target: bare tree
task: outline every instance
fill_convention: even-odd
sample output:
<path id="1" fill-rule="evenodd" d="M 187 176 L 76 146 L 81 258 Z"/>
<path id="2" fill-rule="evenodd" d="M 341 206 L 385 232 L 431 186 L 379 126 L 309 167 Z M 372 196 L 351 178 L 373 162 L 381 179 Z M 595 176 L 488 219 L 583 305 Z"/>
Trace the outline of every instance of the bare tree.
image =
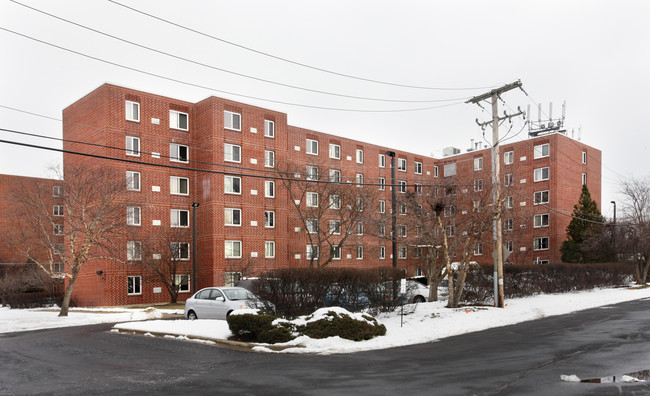
<path id="1" fill-rule="evenodd" d="M 190 275 L 192 268 L 192 263 L 190 259 L 191 243 L 191 231 L 187 228 L 180 228 L 176 227 L 169 230 L 161 230 L 156 234 L 148 236 L 147 241 L 142 243 L 142 255 L 141 262 L 149 272 L 145 277 L 144 281 L 152 281 L 163 285 L 167 291 L 170 297 L 170 303 L 176 303 L 180 291 L 185 289 L 190 290 Z"/>
<path id="2" fill-rule="evenodd" d="M 21 241 L 18 247 L 22 255 L 28 260 L 35 263 L 51 276 L 65 276 L 68 280 L 59 316 L 67 316 L 71 295 L 77 278 L 83 266 L 93 259 L 110 257 L 114 250 L 111 241 L 125 223 L 124 208 L 117 201 L 118 196 L 124 189 L 124 180 L 119 178 L 116 174 L 100 167 L 86 167 L 80 166 L 65 166 L 65 180 L 62 168 L 54 169 L 58 177 L 57 190 L 53 193 L 60 195 L 62 217 L 55 216 L 51 202 L 53 191 L 51 184 L 46 183 L 24 184 L 15 191 L 15 196 L 20 205 L 17 209 L 20 220 L 16 229 Z"/>
<path id="3" fill-rule="evenodd" d="M 304 168 L 292 164 L 279 172 L 282 176 L 282 182 L 288 193 L 296 214 L 306 233 L 308 244 L 311 248 L 309 258 L 311 267 L 325 267 L 334 259 L 340 257 L 344 248 L 350 245 L 360 243 L 357 237 L 363 227 L 364 222 L 369 218 L 368 210 L 374 203 L 376 194 L 373 188 L 364 187 L 362 181 L 346 182 L 341 179 L 340 173 L 322 174 L 327 169 L 323 165 L 309 164 Z"/>
<path id="4" fill-rule="evenodd" d="M 645 284 L 647 279 L 650 268 L 650 178 L 638 179 L 633 179 L 624 180 L 621 185 L 621 192 L 624 197 L 623 205 L 624 221 L 627 225 L 623 240 L 618 243 L 621 249 L 634 263 L 635 277 L 638 284 Z"/>

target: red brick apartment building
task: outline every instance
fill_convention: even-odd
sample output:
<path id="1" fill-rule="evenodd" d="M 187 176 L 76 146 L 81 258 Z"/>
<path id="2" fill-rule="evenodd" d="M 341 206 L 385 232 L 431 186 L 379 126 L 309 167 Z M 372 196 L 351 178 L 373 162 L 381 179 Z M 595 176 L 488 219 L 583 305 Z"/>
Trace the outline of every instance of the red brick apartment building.
<path id="1" fill-rule="evenodd" d="M 287 176 L 279 170 L 303 169 L 294 176 L 306 180 L 315 172 L 329 180 L 339 180 L 376 190 L 376 201 L 366 210 L 390 213 L 391 197 L 391 172 L 388 148 L 288 125 L 287 114 L 214 97 L 192 103 L 108 84 L 104 84 L 62 111 L 64 149 L 117 158 L 126 162 L 64 154 L 64 166 L 85 161 L 115 170 L 124 175 L 125 187 L 122 197 L 128 230 L 118 244 L 124 246 L 122 263 L 108 260 L 89 263 L 78 278 L 73 297 L 82 305 L 117 305 L 169 301 L 162 285 L 146 281 L 143 267 L 138 264 L 142 254 L 141 243 L 160 230 L 196 228 L 197 288 L 231 283 L 235 273 L 255 274 L 268 269 L 291 266 L 308 267 L 311 248 L 307 242 L 305 224 L 300 219 L 291 196 L 280 178 Z M 511 254 L 507 261 L 517 263 L 560 261 L 559 251 L 570 217 L 559 212 L 569 213 L 579 197 L 583 183 L 587 184 L 594 199 L 601 203 L 601 152 L 560 134 L 551 134 L 500 146 L 506 211 L 504 215 L 504 241 Z M 462 186 L 490 185 L 491 159 L 490 149 L 481 149 L 437 159 L 396 150 L 398 194 L 421 185 L 456 183 Z M 350 244 L 337 254 L 332 266 L 365 268 L 391 266 L 391 241 L 360 229 Z M 419 265 L 406 239 L 398 239 L 398 264 L 409 276 L 419 274 Z M 474 259 L 480 262 L 492 262 L 492 233 L 488 233 Z M 190 238 L 179 242 L 182 259 L 192 260 Z M 179 298 L 183 301 L 190 293 L 189 271 Z M 320 198 L 313 194 L 298 206 Z M 195 219 L 192 215 L 192 203 L 198 203 Z M 460 187 L 462 194 L 473 187 Z"/>

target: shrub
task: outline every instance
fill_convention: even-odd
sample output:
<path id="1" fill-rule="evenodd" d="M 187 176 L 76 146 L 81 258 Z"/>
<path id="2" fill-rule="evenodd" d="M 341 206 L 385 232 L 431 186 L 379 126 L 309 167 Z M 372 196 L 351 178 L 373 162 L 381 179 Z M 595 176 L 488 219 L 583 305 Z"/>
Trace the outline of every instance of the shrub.
<path id="1" fill-rule="evenodd" d="M 243 314 L 232 314 L 227 317 L 227 322 L 231 331 L 237 340 L 269 343 L 287 342 L 294 338 L 291 334 L 290 329 L 284 326 L 274 326 L 272 322 L 279 317 L 264 312 L 256 314 L 251 313 Z"/>
<path id="2" fill-rule="evenodd" d="M 326 317 L 297 327 L 297 331 L 312 338 L 320 339 L 335 336 L 355 341 L 367 340 L 377 336 L 381 336 L 386 334 L 386 328 L 383 324 L 379 324 L 375 318 L 365 315 L 363 320 L 358 320 L 344 313 L 339 313 L 330 311 L 325 314 Z"/>

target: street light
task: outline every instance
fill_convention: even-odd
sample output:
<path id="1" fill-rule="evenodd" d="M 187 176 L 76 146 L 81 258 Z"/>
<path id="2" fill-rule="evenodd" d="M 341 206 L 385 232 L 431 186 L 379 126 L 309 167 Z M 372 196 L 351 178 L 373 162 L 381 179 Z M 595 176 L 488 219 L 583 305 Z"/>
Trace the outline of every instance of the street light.
<path id="1" fill-rule="evenodd" d="M 192 289 L 194 294 L 196 291 L 196 208 L 200 206 L 198 202 L 192 202 L 193 213 L 192 224 L 193 228 L 192 245 L 192 251 L 193 249 L 192 256 L 193 260 L 192 269 Z"/>

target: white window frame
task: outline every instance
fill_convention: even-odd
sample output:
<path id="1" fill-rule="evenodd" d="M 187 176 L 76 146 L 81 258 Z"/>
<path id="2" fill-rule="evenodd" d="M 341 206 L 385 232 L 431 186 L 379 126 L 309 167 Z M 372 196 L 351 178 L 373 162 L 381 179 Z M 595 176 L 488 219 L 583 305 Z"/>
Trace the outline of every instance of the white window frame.
<path id="1" fill-rule="evenodd" d="M 275 182 L 273 181 L 265 180 L 265 197 L 268 198 L 275 198 Z"/>
<path id="2" fill-rule="evenodd" d="M 356 234 L 359 235 L 363 235 L 364 233 L 364 226 L 363 222 L 357 222 L 356 227 Z"/>
<path id="3" fill-rule="evenodd" d="M 64 266 L 62 262 L 56 262 L 52 263 L 52 269 L 53 273 L 63 273 L 64 271 Z"/>
<path id="4" fill-rule="evenodd" d="M 379 166 L 379 168 L 385 168 L 386 162 L 386 158 L 385 154 L 379 154 L 378 160 Z"/>
<path id="5" fill-rule="evenodd" d="M 455 235 L 455 226 L 453 225 L 447 225 L 445 228 L 445 230 L 447 237 L 454 237 Z"/>
<path id="6" fill-rule="evenodd" d="M 475 179 L 474 182 L 474 191 L 477 192 L 483 191 L 483 179 Z"/>
<path id="7" fill-rule="evenodd" d="M 384 177 L 379 177 L 379 189 L 380 191 L 384 191 L 386 187 L 386 181 Z"/>
<path id="8" fill-rule="evenodd" d="M 398 228 L 398 236 L 401 237 L 406 237 L 407 235 L 407 226 L 405 225 L 399 225 Z"/>
<path id="9" fill-rule="evenodd" d="M 582 153 L 582 162 L 583 164 L 587 164 L 587 153 L 588 152 L 584 151 Z"/>
<path id="10" fill-rule="evenodd" d="M 402 172 L 406 172 L 407 170 L 407 159 L 403 158 L 398 158 L 398 168 L 397 166 L 398 171 Z"/>
<path id="11" fill-rule="evenodd" d="M 241 195 L 242 187 L 241 181 L 241 177 L 235 176 L 225 175 L 224 178 L 224 193 L 226 194 L 230 194 Z M 236 185 L 235 181 L 238 181 L 239 191 L 235 191 L 235 185 Z M 232 191 L 227 191 L 227 190 L 229 186 Z"/>
<path id="12" fill-rule="evenodd" d="M 319 201 L 318 193 L 314 192 L 306 192 L 305 201 L 307 207 L 318 207 L 318 199 Z"/>
<path id="13" fill-rule="evenodd" d="M 316 218 L 307 218 L 305 222 L 306 228 L 306 232 L 309 234 L 315 234 L 319 232 L 319 220 Z"/>
<path id="14" fill-rule="evenodd" d="M 514 151 L 506 151 L 508 152 L 504 152 L 504 163 L 505 165 L 509 165 L 514 163 Z"/>
<path id="15" fill-rule="evenodd" d="M 265 167 L 272 168 L 275 166 L 275 152 L 270 150 L 265 150 L 264 155 L 264 161 Z"/>
<path id="16" fill-rule="evenodd" d="M 355 177 L 356 182 L 356 186 L 359 187 L 363 187 L 364 179 L 364 175 L 360 173 L 357 173 Z"/>
<path id="17" fill-rule="evenodd" d="M 514 207 L 514 196 L 507 196 L 505 200 L 505 207 L 508 209 L 513 209 Z"/>
<path id="18" fill-rule="evenodd" d="M 181 293 L 187 293 L 191 291 L 190 284 L 190 275 L 188 274 L 176 274 L 175 277 L 175 283 L 178 287 L 178 292 Z"/>
<path id="19" fill-rule="evenodd" d="M 535 237 L 533 241 L 533 250 L 537 251 L 544 250 L 549 250 L 550 246 L 550 241 L 549 237 Z"/>
<path id="20" fill-rule="evenodd" d="M 483 157 L 475 157 L 474 160 L 474 171 L 479 171 L 483 169 Z"/>
<path id="21" fill-rule="evenodd" d="M 142 293 L 142 276 L 136 275 L 138 276 L 129 275 L 131 276 L 127 276 L 127 295 L 141 295 Z"/>
<path id="22" fill-rule="evenodd" d="M 482 255 L 483 253 L 483 246 L 481 242 L 478 242 L 474 250 L 474 255 Z"/>
<path id="23" fill-rule="evenodd" d="M 340 183 L 341 181 L 341 170 L 331 169 L 329 171 L 329 181 L 331 182 L 335 182 Z"/>
<path id="24" fill-rule="evenodd" d="M 457 167 L 455 162 L 453 163 L 449 163 L 444 165 L 443 170 L 443 176 L 446 177 L 455 176 L 457 172 Z"/>
<path id="25" fill-rule="evenodd" d="M 582 185 L 586 185 L 587 183 L 587 175 L 586 173 L 582 173 Z"/>
<path id="26" fill-rule="evenodd" d="M 174 110 L 170 110 L 169 113 L 170 124 L 170 128 L 179 130 L 188 131 L 189 129 L 189 117 L 188 113 L 186 113 Z M 186 125 L 184 128 L 181 126 L 181 122 L 182 116 L 184 116 Z"/>
<path id="27" fill-rule="evenodd" d="M 407 257 L 407 247 L 403 246 L 399 246 L 401 247 L 398 247 L 398 259 L 406 259 Z"/>
<path id="28" fill-rule="evenodd" d="M 385 246 L 379 246 L 379 259 L 385 259 L 386 257 L 386 250 Z"/>
<path id="29" fill-rule="evenodd" d="M 336 245 L 332 245 L 331 248 L 331 254 L 332 260 L 340 260 L 341 258 L 341 250 L 340 246 Z"/>
<path id="30" fill-rule="evenodd" d="M 330 234 L 335 235 L 340 235 L 341 233 L 341 221 L 339 220 L 329 220 L 329 230 Z"/>
<path id="31" fill-rule="evenodd" d="M 330 208 L 330 209 L 334 209 L 336 210 L 341 209 L 341 203 L 340 196 L 336 194 L 334 194 L 329 196 Z"/>
<path id="32" fill-rule="evenodd" d="M 336 159 L 340 159 L 341 157 L 341 146 L 337 144 L 334 144 L 330 143 L 329 146 L 329 158 Z"/>
<path id="33" fill-rule="evenodd" d="M 241 208 L 224 208 L 224 225 L 230 227 L 241 227 L 242 223 L 242 212 Z"/>
<path id="34" fill-rule="evenodd" d="M 62 197 L 63 193 L 63 187 L 61 186 L 53 186 L 53 197 Z"/>
<path id="35" fill-rule="evenodd" d="M 508 173 L 504 175 L 504 187 L 514 186 L 514 174 L 512 173 Z"/>
<path id="36" fill-rule="evenodd" d="M 140 139 L 139 137 L 131 136 L 126 136 L 125 139 L 126 154 L 127 156 L 131 156 L 140 157 Z"/>
<path id="37" fill-rule="evenodd" d="M 544 204 L 548 204 L 550 201 L 550 190 L 543 190 L 541 191 L 536 191 L 534 194 L 534 203 L 535 205 Z M 543 201 L 544 196 L 546 196 L 546 201 Z M 539 200 L 538 198 L 539 195 Z"/>
<path id="38" fill-rule="evenodd" d="M 126 207 L 127 211 L 127 222 L 126 220 L 127 225 L 134 226 L 140 226 L 141 224 L 141 207 L 139 206 L 128 206 Z"/>
<path id="39" fill-rule="evenodd" d="M 318 140 L 310 139 L 306 139 L 306 153 L 312 155 L 318 155 L 319 149 L 319 144 Z"/>
<path id="40" fill-rule="evenodd" d="M 224 128 L 230 130 L 237 131 L 241 131 L 241 114 L 239 113 L 224 110 Z"/>
<path id="41" fill-rule="evenodd" d="M 512 253 L 514 250 L 514 245 L 512 240 L 507 240 L 505 243 L 505 245 L 506 251 Z"/>
<path id="42" fill-rule="evenodd" d="M 536 228 L 549 227 L 550 223 L 550 215 L 547 213 L 543 214 L 538 214 L 534 215 L 534 228 Z"/>
<path id="43" fill-rule="evenodd" d="M 224 143 L 224 161 L 227 162 L 241 163 L 242 150 L 240 145 L 237 145 L 228 143 Z"/>
<path id="44" fill-rule="evenodd" d="M 273 241 L 265 241 L 265 258 L 275 258 L 275 242 Z"/>
<path id="45" fill-rule="evenodd" d="M 56 217 L 63 216 L 64 216 L 64 209 L 63 205 L 53 205 L 53 216 L 58 216 Z"/>
<path id="46" fill-rule="evenodd" d="M 175 228 L 189 228 L 190 219 L 189 210 L 183 209 L 170 209 L 170 227 Z M 183 224 L 183 213 L 185 214 L 186 224 Z"/>
<path id="47" fill-rule="evenodd" d="M 171 257 L 175 260 L 186 261 L 190 259 L 190 242 L 170 242 L 170 250 L 172 254 L 176 253 L 176 257 Z M 185 250 L 186 256 L 181 255 Z M 185 249 L 182 248 L 183 245 Z"/>
<path id="48" fill-rule="evenodd" d="M 356 149 L 356 163 L 363 164 L 364 160 L 364 154 L 363 149 Z"/>
<path id="49" fill-rule="evenodd" d="M 270 138 L 274 138 L 275 136 L 275 122 L 271 120 L 264 120 L 264 136 Z"/>
<path id="50" fill-rule="evenodd" d="M 356 248 L 356 259 L 358 260 L 362 260 L 364 255 L 364 252 L 363 245 L 357 245 Z"/>
<path id="51" fill-rule="evenodd" d="M 379 213 L 385 213 L 386 211 L 386 201 L 384 200 L 379 200 Z"/>
<path id="52" fill-rule="evenodd" d="M 242 258 L 242 241 L 238 240 L 224 240 L 224 254 L 225 258 Z"/>
<path id="53" fill-rule="evenodd" d="M 318 258 L 319 254 L 319 246 L 315 245 L 306 245 L 306 259 L 310 260 L 313 258 Z"/>
<path id="54" fill-rule="evenodd" d="M 141 176 L 140 172 L 130 171 L 126 171 L 126 187 L 127 191 L 140 191 L 141 189 Z"/>
<path id="55" fill-rule="evenodd" d="M 142 245 L 141 241 L 136 241 L 130 240 L 128 241 L 127 242 L 127 260 L 130 261 L 138 261 L 142 260 Z"/>
<path id="56" fill-rule="evenodd" d="M 536 145 L 534 147 L 534 159 L 544 158 L 549 157 L 550 153 L 550 146 L 549 142 L 544 144 Z"/>
<path id="57" fill-rule="evenodd" d="M 437 165 L 434 165 L 434 177 L 437 178 L 439 177 L 439 169 Z"/>
<path id="58" fill-rule="evenodd" d="M 400 180 L 398 180 L 398 191 L 401 193 L 406 193 L 407 191 L 407 186 L 406 181 Z"/>
<path id="59" fill-rule="evenodd" d="M 423 166 L 422 162 L 416 161 L 414 163 L 414 173 L 418 175 L 422 175 L 423 171 Z"/>
<path id="60" fill-rule="evenodd" d="M 189 178 L 185 177 L 175 176 L 170 176 L 170 195 L 179 195 L 188 196 L 190 187 L 189 184 Z M 187 190 L 186 192 L 182 192 L 183 180 L 185 183 Z"/>
<path id="61" fill-rule="evenodd" d="M 136 122 L 140 122 L 140 104 L 137 102 L 127 100 L 126 102 L 125 100 L 125 119 L 128 121 Z"/>
<path id="62" fill-rule="evenodd" d="M 550 168 L 548 167 L 541 167 L 543 168 L 538 168 L 534 169 L 534 182 L 545 181 L 549 180 L 550 178 Z M 546 173 L 546 177 L 544 177 L 544 173 Z"/>
<path id="63" fill-rule="evenodd" d="M 264 220 L 265 228 L 275 228 L 275 212 L 273 211 L 265 211 L 264 216 Z"/>
<path id="64" fill-rule="evenodd" d="M 169 158 L 171 162 L 188 163 L 189 161 L 189 148 L 187 145 L 183 145 L 174 143 L 170 143 L 170 154 Z M 182 148 L 185 150 L 185 158 L 183 159 L 181 155 Z"/>
<path id="65" fill-rule="evenodd" d="M 507 218 L 506 220 L 505 218 L 503 225 L 504 231 L 513 231 L 514 227 L 514 219 L 512 218 Z"/>
<path id="66" fill-rule="evenodd" d="M 306 168 L 306 174 L 305 176 L 306 180 L 310 180 L 315 181 L 319 179 L 319 169 L 317 166 L 311 165 L 307 165 Z"/>
<path id="67" fill-rule="evenodd" d="M 53 235 L 58 236 L 62 236 L 64 233 L 64 225 L 62 224 L 53 224 Z"/>

